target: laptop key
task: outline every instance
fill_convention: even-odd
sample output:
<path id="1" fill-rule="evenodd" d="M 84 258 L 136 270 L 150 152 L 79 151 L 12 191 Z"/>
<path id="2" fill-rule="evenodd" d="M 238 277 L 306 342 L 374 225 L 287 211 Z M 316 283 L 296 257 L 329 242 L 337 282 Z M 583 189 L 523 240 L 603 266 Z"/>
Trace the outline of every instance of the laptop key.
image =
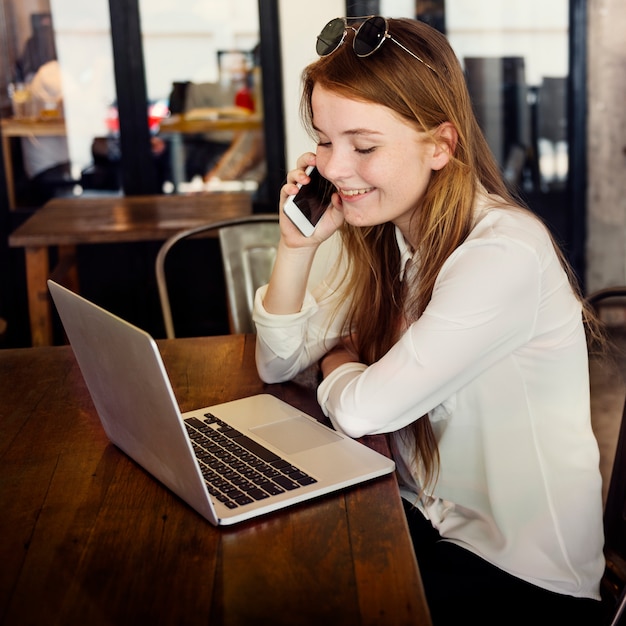
<path id="1" fill-rule="evenodd" d="M 317 480 L 312 477 L 308 475 L 305 475 L 301 478 L 297 479 L 297 481 L 300 485 L 304 486 L 317 483 Z"/>
<path id="2" fill-rule="evenodd" d="M 244 435 L 236 437 L 236 442 L 247 450 L 251 452 L 266 462 L 272 462 L 280 459 L 280 457 L 268 449 Z"/>
<path id="3" fill-rule="evenodd" d="M 268 468 L 266 469 L 262 469 L 259 471 L 269 478 L 274 478 L 281 475 L 281 473 L 276 470 L 272 468 Z"/>
<path id="4" fill-rule="evenodd" d="M 258 486 L 268 493 L 270 495 L 277 495 L 282 493 L 286 490 L 276 484 L 266 481 L 258 484 Z"/>
<path id="5" fill-rule="evenodd" d="M 306 477 L 308 477 L 308 475 L 298 470 L 289 473 L 288 475 L 291 480 L 298 482 L 302 479 Z"/>
<path id="6" fill-rule="evenodd" d="M 258 488 L 253 489 L 247 492 L 250 497 L 257 501 L 268 498 L 269 494 L 262 490 Z"/>
<path id="7" fill-rule="evenodd" d="M 281 475 L 273 478 L 274 482 L 278 483 L 282 487 L 288 490 L 292 490 L 296 489 L 300 487 L 300 485 L 292 480 L 286 476 Z"/>

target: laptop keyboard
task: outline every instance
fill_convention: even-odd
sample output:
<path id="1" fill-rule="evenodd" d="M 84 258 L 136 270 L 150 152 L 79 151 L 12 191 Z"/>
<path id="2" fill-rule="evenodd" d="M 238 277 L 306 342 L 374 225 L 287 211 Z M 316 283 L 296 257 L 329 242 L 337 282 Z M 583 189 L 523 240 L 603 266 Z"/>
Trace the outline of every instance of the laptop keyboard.
<path id="1" fill-rule="evenodd" d="M 206 421 L 192 417 L 184 420 L 209 493 L 215 498 L 231 509 L 318 482 L 313 478 L 255 441 L 244 435 L 210 413 L 206 413 Z"/>

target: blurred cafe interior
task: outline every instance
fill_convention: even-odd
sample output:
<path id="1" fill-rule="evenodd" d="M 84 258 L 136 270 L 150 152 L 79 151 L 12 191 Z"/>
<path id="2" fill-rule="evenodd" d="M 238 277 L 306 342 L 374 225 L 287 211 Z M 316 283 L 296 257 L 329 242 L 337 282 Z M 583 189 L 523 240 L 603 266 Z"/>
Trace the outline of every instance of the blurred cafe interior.
<path id="1" fill-rule="evenodd" d="M 269 197 L 275 197 L 285 171 L 280 153 L 272 159 L 273 171 L 267 172 L 261 66 L 260 30 L 257 0 L 243 0 L 233 3 L 186 0 L 182 2 L 134 2 L 131 16 L 126 2 L 99 0 L 87 4 L 71 0 L 3 0 L 0 6 L 1 49 L 0 56 L 0 101 L 3 147 L 3 181 L 8 205 L 3 205 L 4 239 L 51 199 L 66 198 L 79 203 L 87 199 L 135 196 L 210 194 L 235 191 L 248 194 L 255 212 L 269 210 Z M 96 246 L 78 246 L 81 290 L 158 334 L 162 333 L 152 267 L 158 242 L 135 242 Z M 1 314 L 7 324 L 4 345 L 29 345 L 23 250 L 3 250 Z M 202 334 L 224 333 L 225 307 L 216 251 L 211 249 L 199 260 L 210 268 L 207 295 L 208 323 Z M 282 143 L 280 130 L 272 132 L 275 146 Z"/>
<path id="2" fill-rule="evenodd" d="M 446 33 L 464 69 L 476 115 L 507 182 L 548 225 L 579 278 L 585 295 L 620 285 L 618 302 L 600 309 L 621 349 L 612 363 L 590 357 L 591 423 L 599 445 L 606 519 L 612 522 L 617 555 L 606 550 L 611 595 L 626 589 L 624 506 L 626 487 L 622 469 L 626 463 L 626 379 L 626 85 L 625 57 L 626 2 L 622 0 L 194 0 L 0 0 L 0 384 L 0 501 L 4 503 L 0 623 L 120 624 L 154 621 L 166 624 L 431 624 L 395 475 L 306 504 L 234 527 L 213 528 L 112 446 L 101 428 L 45 283 L 50 276 L 156 338 L 172 388 L 138 382 L 136 373 L 150 368 L 106 366 L 135 387 L 120 395 L 101 385 L 115 413 L 118 398 L 132 395 L 152 440 L 154 407 L 186 411 L 258 393 L 274 395 L 323 421 L 317 397 L 318 372 L 313 366 L 286 383 L 264 384 L 256 369 L 254 331 L 235 331 L 222 233 L 190 238 L 168 256 L 167 273 L 177 338 L 171 341 L 160 291 L 159 265 L 164 248 L 181 234 L 235 217 L 276 227 L 279 191 L 299 155 L 316 148 L 300 123 L 301 69 L 316 59 L 315 39 L 325 23 L 338 16 L 415 17 Z M 246 281 L 272 264 L 254 242 L 248 248 Z M 386 435 L 367 436 L 362 442 L 389 455 Z M 228 438 L 243 435 L 217 419 Z M 128 334 L 115 344 L 126 358 Z M 514 478 L 524 487 L 524 466 Z"/>
<path id="3" fill-rule="evenodd" d="M 253 213 L 276 212 L 279 187 L 298 154 L 311 147 L 298 122 L 299 71 L 314 57 L 314 38 L 321 24 L 336 15 L 416 16 L 446 33 L 463 64 L 479 120 L 508 181 L 550 225 L 584 284 L 586 273 L 586 62 L 585 0 L 522 1 L 416 0 L 321 0 L 306 9 L 306 20 L 294 2 L 267 0 L 166 0 L 156 3 L 146 0 L 0 0 L 0 132 L 3 147 L 0 174 L 2 221 L 0 257 L 0 318 L 2 322 L 2 347 L 31 345 L 23 246 L 9 246 L 9 235 L 52 200 L 64 198 L 79 206 L 96 198 L 214 195 L 233 192 L 248 194 Z M 78 245 L 77 264 L 82 292 L 159 337 L 164 335 L 152 266 L 161 240 Z M 194 272 L 182 272 L 177 281 L 194 283 L 201 274 L 206 282 L 185 308 L 191 319 L 186 334 L 220 334 L 228 331 L 218 245 L 194 252 Z"/>

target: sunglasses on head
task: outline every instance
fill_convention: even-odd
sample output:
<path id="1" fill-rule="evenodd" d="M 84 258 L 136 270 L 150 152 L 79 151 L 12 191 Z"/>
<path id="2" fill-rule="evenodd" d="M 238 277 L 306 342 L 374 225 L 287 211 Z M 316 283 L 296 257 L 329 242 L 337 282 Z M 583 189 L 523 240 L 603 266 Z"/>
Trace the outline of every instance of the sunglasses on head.
<path id="1" fill-rule="evenodd" d="M 417 55 L 404 46 L 389 33 L 389 19 L 379 16 L 368 16 L 357 29 L 348 25 L 347 18 L 336 18 L 327 23 L 317 37 L 316 50 L 319 56 L 324 57 L 333 53 L 344 42 L 348 29 L 353 30 L 355 34 L 353 40 L 353 50 L 358 57 L 368 57 L 378 50 L 388 38 L 397 45 L 436 74 L 436 70 Z M 348 18 L 350 19 L 364 19 L 362 18 Z"/>

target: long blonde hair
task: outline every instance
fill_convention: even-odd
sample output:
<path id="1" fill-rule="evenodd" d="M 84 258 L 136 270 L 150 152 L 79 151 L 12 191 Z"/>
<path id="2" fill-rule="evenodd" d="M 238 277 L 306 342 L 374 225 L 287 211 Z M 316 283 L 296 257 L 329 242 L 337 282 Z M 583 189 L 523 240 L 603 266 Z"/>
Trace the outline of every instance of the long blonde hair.
<path id="1" fill-rule="evenodd" d="M 438 171 L 433 171 L 428 188 L 411 225 L 415 253 L 419 261 L 419 280 L 413 285 L 405 285 L 400 279 L 400 259 L 393 223 L 363 228 L 344 225 L 342 235 L 350 266 L 346 288 L 352 299 L 345 330 L 355 331 L 355 347 L 362 362 L 370 364 L 381 358 L 398 339 L 408 310 L 410 323 L 421 315 L 431 298 L 436 279 L 445 261 L 468 236 L 472 228 L 474 200 L 479 186 L 503 198 L 506 204 L 521 205 L 509 191 L 475 117 L 462 68 L 447 40 L 441 33 L 421 22 L 408 19 L 391 19 L 389 23 L 390 35 L 426 62 L 420 63 L 399 46 L 387 40 L 374 54 L 366 58 L 358 58 L 352 48 L 353 32 L 349 29 L 344 43 L 333 53 L 316 61 L 306 68 L 303 75 L 302 119 L 313 136 L 312 92 L 315 84 L 351 99 L 384 105 L 420 130 L 433 133 L 444 122 L 452 123 L 458 137 L 451 149 L 453 156 L 447 165 Z M 426 486 L 436 478 L 439 460 L 437 443 L 427 417 L 412 424 L 417 460 L 424 470 Z M 406 163 L 408 177 L 411 163 Z"/>

